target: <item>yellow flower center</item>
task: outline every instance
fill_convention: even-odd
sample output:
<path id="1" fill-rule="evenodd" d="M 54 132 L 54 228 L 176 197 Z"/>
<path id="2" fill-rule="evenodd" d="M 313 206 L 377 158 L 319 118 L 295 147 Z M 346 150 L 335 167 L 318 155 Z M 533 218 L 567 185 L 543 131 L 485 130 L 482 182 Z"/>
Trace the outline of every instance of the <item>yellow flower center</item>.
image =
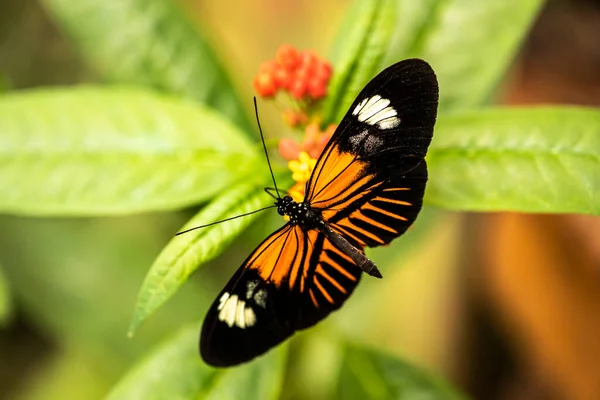
<path id="1" fill-rule="evenodd" d="M 296 182 L 300 183 L 304 183 L 308 181 L 313 170 L 316 164 L 316 159 L 311 158 L 308 153 L 304 152 L 300 152 L 298 160 L 292 160 L 288 162 L 288 166 L 292 172 L 292 177 Z"/>

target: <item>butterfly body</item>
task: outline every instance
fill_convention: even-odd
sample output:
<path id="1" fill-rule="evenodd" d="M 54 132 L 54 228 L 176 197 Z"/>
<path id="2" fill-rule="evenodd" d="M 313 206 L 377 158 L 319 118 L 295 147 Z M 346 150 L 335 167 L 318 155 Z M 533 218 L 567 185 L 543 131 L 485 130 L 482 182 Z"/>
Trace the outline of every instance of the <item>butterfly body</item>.
<path id="1" fill-rule="evenodd" d="M 421 208 L 427 177 L 427 167 L 424 158 L 431 140 L 437 112 L 438 91 L 437 80 L 431 67 L 422 60 L 412 59 L 399 62 L 387 68 L 369 82 L 351 106 L 317 161 L 306 187 L 304 200 L 296 203 L 289 195 L 278 199 L 276 204 L 279 215 L 289 216 L 289 221 L 259 245 L 236 272 L 211 306 L 203 324 L 199 350 L 206 363 L 215 366 L 230 366 L 245 362 L 267 351 L 299 330 L 312 326 L 340 307 L 355 289 L 363 272 L 381 278 L 378 268 L 364 253 L 364 248 L 385 245 L 405 232 L 414 221 Z"/>
<path id="2" fill-rule="evenodd" d="M 313 208 L 309 203 L 305 202 L 298 203 L 293 200 L 291 196 L 285 196 L 275 203 L 280 215 L 289 217 L 289 223 L 292 227 L 297 225 L 304 231 L 312 229 L 316 229 L 325 235 L 334 243 L 359 266 L 362 270 L 370 275 L 381 278 L 381 274 L 373 262 L 369 259 L 358 249 L 340 235 L 330 228 L 322 217 L 320 210 Z"/>
<path id="3" fill-rule="evenodd" d="M 277 200 L 276 204 L 279 215 L 289 217 L 289 224 L 293 226 L 298 225 L 304 230 L 313 229 L 323 226 L 324 222 L 319 211 L 311 207 L 309 203 L 303 202 L 299 203 L 293 200 L 291 196 L 285 196 L 282 198 Z"/>

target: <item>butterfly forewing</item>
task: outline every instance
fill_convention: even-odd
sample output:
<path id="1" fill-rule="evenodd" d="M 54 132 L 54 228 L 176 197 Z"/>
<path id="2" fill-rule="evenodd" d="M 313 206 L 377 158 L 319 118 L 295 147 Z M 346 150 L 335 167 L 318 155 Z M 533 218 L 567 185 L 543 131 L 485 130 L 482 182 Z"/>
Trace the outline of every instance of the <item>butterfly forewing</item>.
<path id="1" fill-rule="evenodd" d="M 297 330 L 312 326 L 340 306 L 353 291 L 360 278 L 360 270 L 349 257 L 331 243 L 323 234 L 315 230 L 305 232 L 298 226 L 286 225 L 263 242 L 248 258 L 234 275 L 209 310 L 202 329 L 200 349 L 203 360 L 214 366 L 231 366 L 247 361 L 265 352 L 291 335 Z"/>
<path id="2" fill-rule="evenodd" d="M 404 232 L 414 221 L 421 208 L 427 175 L 427 170 L 424 158 L 433 133 L 437 110 L 438 91 L 436 78 L 430 66 L 422 60 L 413 59 L 400 62 L 388 68 L 376 77 L 361 91 L 337 129 L 317 163 L 307 187 L 306 202 L 321 210 L 324 219 L 331 224 L 333 229 L 347 238 L 351 238 L 363 248 L 386 244 Z"/>
<path id="3" fill-rule="evenodd" d="M 389 67 L 368 83 L 353 103 L 332 137 L 317 164 L 308 186 L 306 199 L 314 199 L 324 186 L 337 187 L 339 193 L 343 191 L 343 185 L 331 184 L 337 174 L 330 171 L 336 167 L 331 163 L 351 164 L 352 159 L 356 160 L 349 168 L 349 172 L 355 174 L 362 169 L 364 173 L 378 175 L 384 178 L 404 174 L 421 163 L 431 141 L 437 112 L 438 90 L 436 77 L 430 66 L 422 60 L 412 59 L 400 62 Z"/>

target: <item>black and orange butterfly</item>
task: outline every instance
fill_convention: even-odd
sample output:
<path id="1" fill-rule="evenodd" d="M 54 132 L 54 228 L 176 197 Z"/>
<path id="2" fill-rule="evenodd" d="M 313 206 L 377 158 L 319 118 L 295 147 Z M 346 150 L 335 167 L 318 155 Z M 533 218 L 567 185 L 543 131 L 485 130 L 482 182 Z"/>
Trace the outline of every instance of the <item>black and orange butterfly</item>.
<path id="1" fill-rule="evenodd" d="M 374 276 L 381 277 L 377 267 L 363 252 L 363 248 L 388 244 L 407 230 L 421 209 L 427 176 L 425 156 L 433 134 L 438 102 L 438 84 L 433 69 L 424 60 L 408 59 L 390 66 L 370 81 L 360 93 L 346 114 L 319 158 L 306 186 L 304 202 L 296 203 L 290 196 L 278 197 L 276 203 L 279 214 L 289 216 L 289 221 L 259 245 L 232 277 L 210 308 L 203 324 L 199 351 L 206 364 L 222 367 L 242 363 L 264 353 L 299 330 L 312 326 L 340 307 L 356 287 L 363 271 Z"/>

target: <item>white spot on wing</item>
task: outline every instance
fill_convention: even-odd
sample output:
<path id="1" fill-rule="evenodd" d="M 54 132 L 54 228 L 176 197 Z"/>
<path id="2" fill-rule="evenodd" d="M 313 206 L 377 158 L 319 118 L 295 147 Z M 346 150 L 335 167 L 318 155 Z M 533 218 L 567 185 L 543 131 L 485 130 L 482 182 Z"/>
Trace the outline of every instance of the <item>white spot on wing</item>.
<path id="1" fill-rule="evenodd" d="M 368 99 L 363 99 L 355 108 L 353 112 L 353 115 L 358 115 L 360 111 L 364 106 Z"/>
<path id="2" fill-rule="evenodd" d="M 219 310 L 218 319 L 226 324 L 230 327 L 236 326 L 242 329 L 252 326 L 256 323 L 256 316 L 250 305 L 247 305 L 245 301 L 239 299 L 237 295 L 229 295 L 229 293 L 224 293 L 219 300 L 219 305 L 217 309 Z"/>
<path id="3" fill-rule="evenodd" d="M 400 119 L 396 117 L 392 117 L 394 118 L 389 118 L 381 120 L 377 123 L 381 130 L 382 129 L 389 129 L 394 128 L 399 125 L 400 121 Z"/>
<path id="4" fill-rule="evenodd" d="M 389 106 L 391 100 L 385 99 L 378 95 L 372 96 L 374 97 L 363 99 L 355 108 L 352 114 L 356 116 L 359 121 L 372 125 L 376 125 L 381 129 L 390 129 L 400 125 L 400 119 L 397 115 L 397 111 L 393 107 Z"/>
<path id="5" fill-rule="evenodd" d="M 225 292 L 221 297 L 219 301 L 220 302 L 218 308 L 219 311 L 222 310 L 225 304 L 225 303 L 229 297 L 229 293 Z"/>
<path id="6" fill-rule="evenodd" d="M 379 147 L 383 144 L 383 140 L 380 138 L 374 135 L 369 135 L 371 136 L 368 136 L 364 143 L 363 147 L 367 153 L 372 153 L 376 151 L 378 147 Z"/>
<path id="7" fill-rule="evenodd" d="M 353 136 L 349 138 L 350 144 L 351 144 L 354 151 L 357 151 L 360 145 L 368 134 L 369 133 L 367 129 L 365 129 L 360 133 Z"/>
<path id="8" fill-rule="evenodd" d="M 238 300 L 237 295 L 232 295 L 225 300 L 222 308 L 218 316 L 218 319 L 226 323 L 230 328 L 234 325 Z"/>
<path id="9" fill-rule="evenodd" d="M 239 301 L 239 303 L 236 308 L 235 322 L 236 323 L 234 324 L 243 329 L 246 327 L 245 318 L 245 313 L 246 307 L 243 306 L 244 301 Z"/>
<path id="10" fill-rule="evenodd" d="M 263 308 L 266 308 L 266 306 L 267 292 L 263 289 L 254 294 L 254 299 L 255 303 Z"/>
<path id="11" fill-rule="evenodd" d="M 246 309 L 245 307 L 244 314 L 245 322 L 246 326 L 253 326 L 256 322 L 256 316 L 252 308 L 248 307 Z"/>
<path id="12" fill-rule="evenodd" d="M 349 141 L 354 151 L 357 152 L 362 148 L 366 153 L 372 153 L 376 151 L 379 146 L 383 145 L 383 140 L 375 134 L 369 134 L 370 132 L 367 128 L 360 133 L 350 137 Z"/>
<path id="13" fill-rule="evenodd" d="M 251 299 L 253 295 L 255 289 L 258 285 L 258 282 L 256 281 L 251 281 L 247 282 L 247 284 L 246 299 Z"/>

